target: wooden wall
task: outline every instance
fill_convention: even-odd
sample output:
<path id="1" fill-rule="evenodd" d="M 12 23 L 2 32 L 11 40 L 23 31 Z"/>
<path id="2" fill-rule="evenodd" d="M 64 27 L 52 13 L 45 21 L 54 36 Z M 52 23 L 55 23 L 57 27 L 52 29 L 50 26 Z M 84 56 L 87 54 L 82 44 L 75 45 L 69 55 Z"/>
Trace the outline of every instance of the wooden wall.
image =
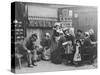
<path id="1" fill-rule="evenodd" d="M 73 25 L 75 28 L 76 29 L 80 29 L 84 31 L 87 31 L 91 28 L 93 28 L 97 36 L 97 8 L 95 7 L 78 7 L 74 9 L 74 16 L 75 16 L 76 12 L 78 15 L 78 17 L 76 18 L 74 17 L 73 20 Z"/>
<path id="2" fill-rule="evenodd" d="M 49 6 L 37 5 L 27 5 L 28 7 L 28 16 L 34 16 L 47 17 L 57 17 L 57 8 L 47 7 Z"/>

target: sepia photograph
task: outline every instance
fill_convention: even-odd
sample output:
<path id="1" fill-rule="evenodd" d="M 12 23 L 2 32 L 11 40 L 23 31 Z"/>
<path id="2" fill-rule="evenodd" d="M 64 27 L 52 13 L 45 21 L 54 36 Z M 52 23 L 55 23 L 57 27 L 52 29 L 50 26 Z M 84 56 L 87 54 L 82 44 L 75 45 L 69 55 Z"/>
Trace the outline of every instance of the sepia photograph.
<path id="1" fill-rule="evenodd" d="M 98 19 L 97 15 L 98 11 L 98 7 L 94 6 L 88 6 L 60 4 L 39 3 L 31 2 L 12 2 L 11 5 L 11 71 L 14 73 L 28 73 L 47 72 L 62 71 L 77 70 L 92 69 L 96 69 L 98 68 L 97 61 L 98 54 L 97 56 L 98 50 L 97 51 L 98 42 L 98 24 L 97 19 Z"/>

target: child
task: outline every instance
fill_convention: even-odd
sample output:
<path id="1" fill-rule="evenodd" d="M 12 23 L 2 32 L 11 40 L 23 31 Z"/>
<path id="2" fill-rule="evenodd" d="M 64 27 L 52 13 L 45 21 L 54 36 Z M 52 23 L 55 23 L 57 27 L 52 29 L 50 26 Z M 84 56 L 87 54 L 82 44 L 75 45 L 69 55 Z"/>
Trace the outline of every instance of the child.
<path id="1" fill-rule="evenodd" d="M 74 61 L 74 65 L 77 66 L 81 65 L 81 56 L 80 52 L 81 42 L 80 40 L 76 40 L 76 49 L 73 60 Z"/>

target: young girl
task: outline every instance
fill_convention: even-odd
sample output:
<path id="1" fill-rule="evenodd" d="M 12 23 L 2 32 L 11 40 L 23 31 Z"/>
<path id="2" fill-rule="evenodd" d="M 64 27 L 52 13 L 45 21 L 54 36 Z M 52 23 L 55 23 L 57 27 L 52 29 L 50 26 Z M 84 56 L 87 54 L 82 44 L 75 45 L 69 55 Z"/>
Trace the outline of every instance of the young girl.
<path id="1" fill-rule="evenodd" d="M 81 65 L 81 56 L 80 52 L 81 42 L 80 40 L 76 40 L 76 48 L 73 60 L 74 61 L 74 65 L 77 66 Z"/>

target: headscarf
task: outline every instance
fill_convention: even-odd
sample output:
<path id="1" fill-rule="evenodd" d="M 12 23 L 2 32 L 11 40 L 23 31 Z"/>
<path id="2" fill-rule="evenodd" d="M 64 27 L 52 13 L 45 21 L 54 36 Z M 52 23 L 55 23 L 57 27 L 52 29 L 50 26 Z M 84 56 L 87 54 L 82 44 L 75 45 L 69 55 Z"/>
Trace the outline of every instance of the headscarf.
<path id="1" fill-rule="evenodd" d="M 85 32 L 85 37 L 89 37 L 90 36 L 89 32 Z"/>
<path id="2" fill-rule="evenodd" d="M 90 35 L 94 34 L 94 30 L 92 29 L 90 29 L 89 32 Z"/>
<path id="3" fill-rule="evenodd" d="M 48 33 L 45 33 L 46 36 L 50 37 L 50 33 L 46 32 Z"/>

